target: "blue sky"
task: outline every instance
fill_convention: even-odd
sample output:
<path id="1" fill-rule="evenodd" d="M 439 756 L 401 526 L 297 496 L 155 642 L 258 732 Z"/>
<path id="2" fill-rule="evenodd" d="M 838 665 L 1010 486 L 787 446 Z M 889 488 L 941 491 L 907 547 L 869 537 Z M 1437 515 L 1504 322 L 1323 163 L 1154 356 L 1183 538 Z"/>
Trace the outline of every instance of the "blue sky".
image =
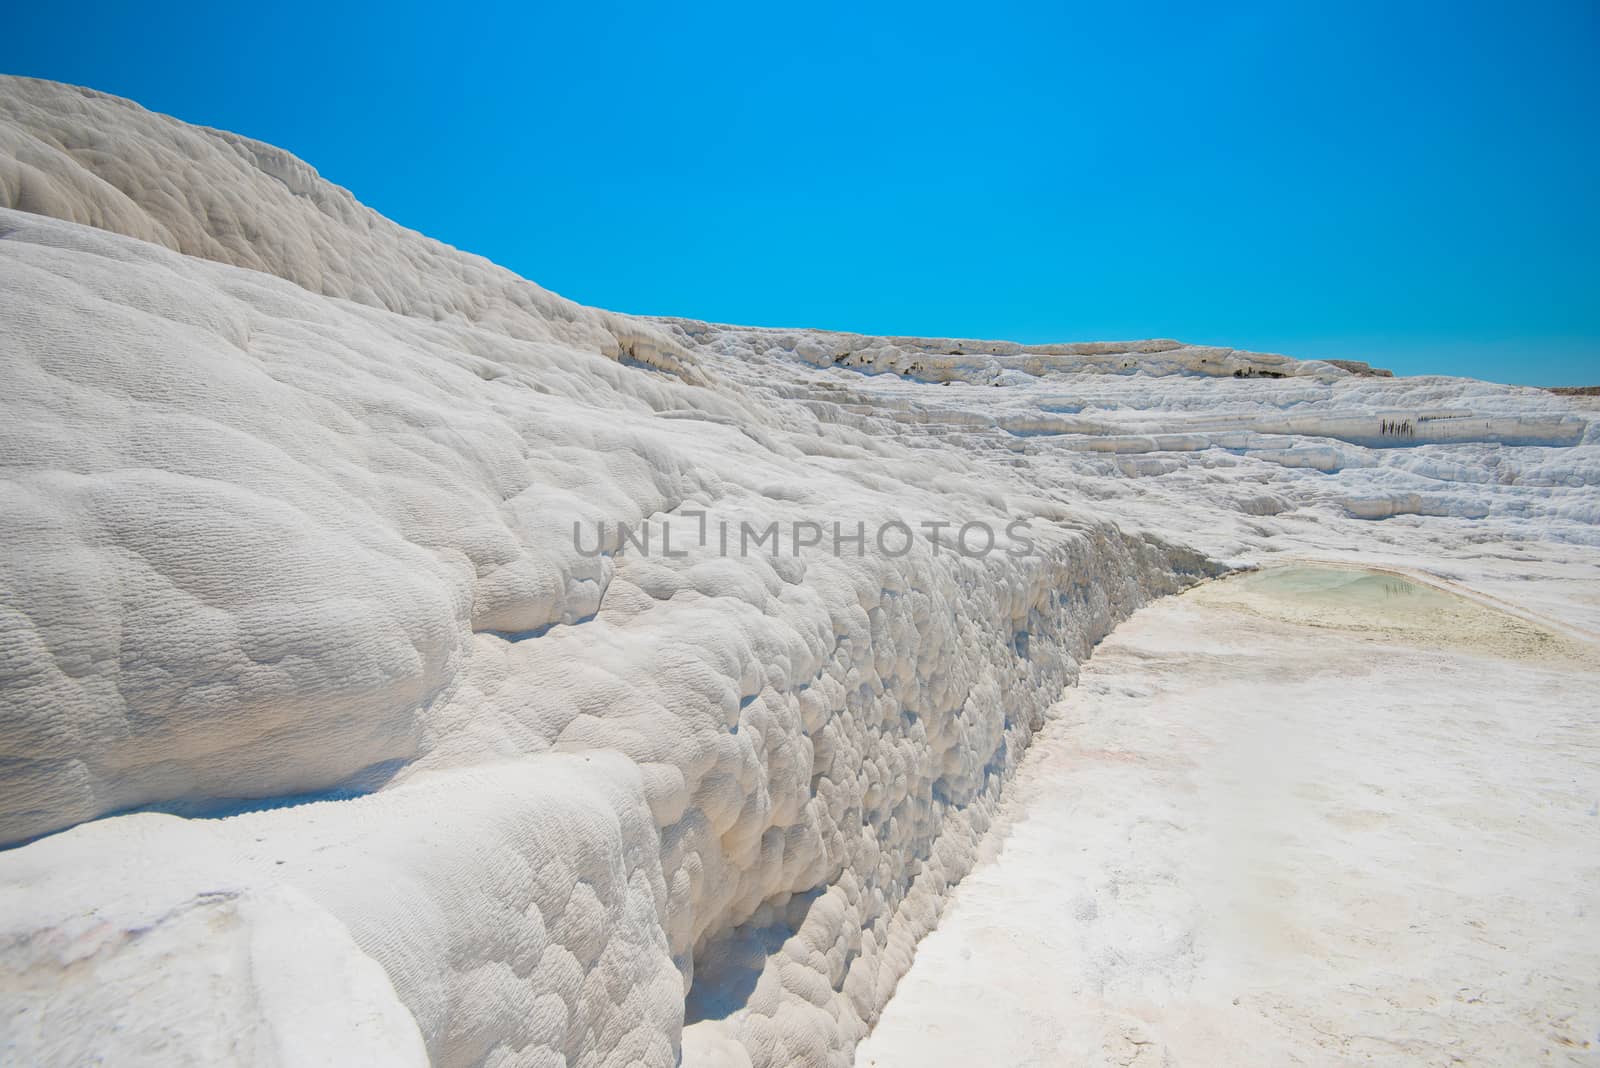
<path id="1" fill-rule="evenodd" d="M 227 128 L 289 148 L 381 212 L 589 304 L 730 322 L 1040 341 L 1163 336 L 1306 356 L 1367 359 L 1405 373 L 1452 373 L 1539 385 L 1600 382 L 1600 2 L 1409 3 L 632 5 L 230 5 L 177 0 L 166 5 L 18 5 L 0 36 L 0 69 L 94 86 L 197 123 Z"/>

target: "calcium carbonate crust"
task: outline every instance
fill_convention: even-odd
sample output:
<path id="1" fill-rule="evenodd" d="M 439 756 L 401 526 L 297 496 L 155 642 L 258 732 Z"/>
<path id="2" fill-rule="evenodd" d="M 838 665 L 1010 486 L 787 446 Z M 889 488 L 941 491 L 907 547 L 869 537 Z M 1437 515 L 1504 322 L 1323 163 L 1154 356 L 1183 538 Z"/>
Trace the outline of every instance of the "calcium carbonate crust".
<path id="1" fill-rule="evenodd" d="M 23 1063 L 496 1064 L 847 1064 L 972 858 L 1008 773 L 1095 643 L 1137 606 L 1264 552 L 1348 553 L 1363 540 L 1467 570 L 1488 590 L 1517 581 L 1578 627 L 1595 620 L 1563 596 L 1551 555 L 1595 559 L 1597 442 L 1591 402 L 1458 380 L 1367 378 L 1329 364 L 1163 342 L 1044 346 L 737 328 L 589 310 L 382 219 L 281 151 L 71 86 L 0 80 L 0 464 L 0 842 L 0 1030 L 0 1051 Z M 801 526 L 880 527 L 948 523 L 901 554 L 793 546 Z M 776 525 L 780 542 L 741 556 L 685 532 Z M 968 522 L 997 532 L 996 551 L 967 556 L 956 534 Z M 655 552 L 624 543 L 618 524 L 656 530 Z M 1479 551 L 1484 539 L 1525 547 L 1510 563 Z"/>

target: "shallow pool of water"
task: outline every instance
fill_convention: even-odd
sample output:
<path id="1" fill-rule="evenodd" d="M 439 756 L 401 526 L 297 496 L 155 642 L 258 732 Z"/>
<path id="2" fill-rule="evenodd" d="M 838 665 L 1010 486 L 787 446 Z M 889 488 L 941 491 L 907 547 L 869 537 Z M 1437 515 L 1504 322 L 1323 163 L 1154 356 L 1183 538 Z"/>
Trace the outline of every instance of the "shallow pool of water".
<path id="1" fill-rule="evenodd" d="M 1331 607 L 1342 607 L 1353 611 L 1392 614 L 1410 614 L 1418 611 L 1441 610 L 1460 605 L 1463 599 L 1390 573 L 1308 565 L 1260 570 L 1240 576 L 1229 582 L 1241 591 L 1268 597 L 1310 601 Z"/>
<path id="2" fill-rule="evenodd" d="M 1375 641 L 1433 647 L 1460 647 L 1513 659 L 1590 657 L 1594 653 L 1539 625 L 1474 600 L 1387 572 L 1309 564 L 1266 568 L 1208 583 L 1194 594 L 1208 602 L 1297 625 L 1360 632 Z"/>

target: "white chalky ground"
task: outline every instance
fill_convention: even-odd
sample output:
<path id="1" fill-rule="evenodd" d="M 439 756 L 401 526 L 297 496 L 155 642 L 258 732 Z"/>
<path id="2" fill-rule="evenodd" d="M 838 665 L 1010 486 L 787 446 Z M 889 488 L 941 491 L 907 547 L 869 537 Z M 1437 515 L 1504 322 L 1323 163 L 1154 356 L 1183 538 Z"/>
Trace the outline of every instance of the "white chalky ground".
<path id="1" fill-rule="evenodd" d="M 1021 766 L 1005 803 L 1011 832 L 962 884 L 858 1055 L 857 1065 L 1593 1064 L 1600 1052 L 1600 737 L 1590 696 L 1600 691 L 1594 647 L 1394 576 L 1299 568 L 1226 580 L 1147 607 L 1103 643 Z"/>

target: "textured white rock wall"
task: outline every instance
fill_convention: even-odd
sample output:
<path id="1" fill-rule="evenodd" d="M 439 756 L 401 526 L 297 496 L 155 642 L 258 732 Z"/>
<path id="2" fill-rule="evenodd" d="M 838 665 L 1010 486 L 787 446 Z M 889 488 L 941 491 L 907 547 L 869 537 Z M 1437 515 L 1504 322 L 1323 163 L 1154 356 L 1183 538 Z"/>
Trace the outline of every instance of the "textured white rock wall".
<path id="1" fill-rule="evenodd" d="M 7 864 L 54 858 L 55 887 L 20 891 L 9 932 L 62 931 L 90 907 L 134 932 L 143 913 L 104 899 L 90 868 L 135 882 L 148 859 L 208 855 L 249 900 L 301 893 L 328 910 L 386 970 L 435 1061 L 671 1062 L 694 960 L 806 901 L 800 937 L 822 947 L 813 959 L 764 963 L 747 1007 L 700 1026 L 702 1046 L 743 1042 L 761 1063 L 842 1061 L 890 990 L 950 879 L 959 877 L 1001 778 L 1091 642 L 1151 593 L 1178 587 L 1201 560 L 1091 520 L 949 456 L 934 465 L 889 435 L 823 428 L 802 406 L 617 363 L 607 336 L 485 327 L 549 311 L 496 304 L 456 316 L 473 280 L 420 274 L 439 293 L 404 316 L 325 274 L 317 296 L 298 269 L 201 243 L 197 251 L 286 274 L 286 280 L 11 210 L 0 216 L 8 382 L 3 577 L 7 598 L 4 837 L 13 842 L 132 806 L 223 813 L 251 798 L 328 801 L 211 823 L 159 822 L 140 835 L 137 858 L 116 844 L 148 815 L 100 822 L 7 855 Z M 685 558 L 577 552 L 571 526 L 656 519 L 698 505 L 716 522 L 1030 520 L 1039 560 L 971 559 L 921 543 L 907 556 L 726 558 L 699 546 Z M 248 205 L 271 198 L 237 172 L 235 145 L 96 97 L 26 83 L 10 102 L 56 93 L 72 122 L 13 142 L 84 141 L 78 107 L 97 107 L 120 143 L 176 143 L 209 197 Z M 573 827 L 482 777 L 433 778 L 439 768 L 506 767 L 543 781 L 550 751 L 627 755 L 595 765 L 597 797 Z M 49 993 L 49 1013 L 17 1015 L 18 1048 L 70 1058 L 60 1026 L 128 996 L 111 978 Z M 572 858 L 612 859 L 619 842 L 588 824 L 631 826 L 622 843 L 648 843 L 644 896 L 611 896 L 569 913 L 596 878 L 564 867 Z M 310 233 L 284 248 L 340 248 L 343 200 L 318 187 L 312 216 L 290 202 L 270 226 Z M 347 820 L 363 828 L 319 845 L 340 858 L 333 870 L 254 859 Z M 416 840 L 433 805 L 500 815 L 505 831 L 453 823 L 440 841 Z M 170 1025 L 202 1060 L 208 1039 L 177 1019 L 191 1008 L 175 997 L 151 1004 L 152 1029 Z M 505 911 L 569 919 L 547 942 L 506 937 Z M 165 883 L 176 915 L 212 906 L 200 875 Z M 499 884 L 518 851 L 550 880 Z M 53 188 L 96 190 L 68 154 Z M 639 839 L 636 803 L 602 786 L 635 781 L 650 832 Z M 121 184 L 148 199 L 136 153 Z M 560 1027 L 530 1009 L 554 989 Z M 608 971 L 602 950 L 615 943 L 636 949 Z M 180 248 L 193 239 L 171 226 L 148 233 Z M 259 831 L 260 849 L 238 854 L 232 840 Z M 391 900 L 373 887 L 421 886 Z"/>
<path id="2" fill-rule="evenodd" d="M 2 1004 L 6 1052 L 17 1063 L 285 1064 L 328 1063 L 670 1063 L 678 1029 L 680 980 L 661 933 L 665 896 L 654 826 L 633 766 L 617 753 L 561 755 L 438 774 L 410 787 L 353 800 L 260 812 L 218 821 L 145 814 L 92 823 L 9 855 L 0 897 L 8 929 L 3 961 L 13 976 Z M 86 870 L 111 876 L 85 887 Z"/>

